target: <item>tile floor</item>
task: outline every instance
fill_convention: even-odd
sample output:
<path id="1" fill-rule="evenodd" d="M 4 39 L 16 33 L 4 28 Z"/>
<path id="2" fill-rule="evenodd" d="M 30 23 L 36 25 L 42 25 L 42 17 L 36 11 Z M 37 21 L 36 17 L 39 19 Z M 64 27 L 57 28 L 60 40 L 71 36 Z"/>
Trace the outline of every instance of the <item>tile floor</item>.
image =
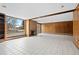
<path id="1" fill-rule="evenodd" d="M 30 37 L 25 37 L 17 39 L 7 41 L 0 43 L 0 55 L 79 55 L 79 49 L 77 49 L 73 43 L 73 37 L 72 36 L 62 35 L 57 35 L 53 34 L 55 35 L 47 34 L 41 34 L 36 36 Z"/>

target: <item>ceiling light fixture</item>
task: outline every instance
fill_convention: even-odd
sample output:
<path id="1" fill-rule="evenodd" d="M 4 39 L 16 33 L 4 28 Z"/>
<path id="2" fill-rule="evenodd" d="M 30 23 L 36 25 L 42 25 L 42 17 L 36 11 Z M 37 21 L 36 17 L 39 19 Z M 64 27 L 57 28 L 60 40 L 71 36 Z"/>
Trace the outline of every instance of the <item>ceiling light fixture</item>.
<path id="1" fill-rule="evenodd" d="M 64 8 L 64 5 L 62 5 L 61 8 Z"/>
<path id="2" fill-rule="evenodd" d="M 3 8 L 7 8 L 7 6 L 3 5 L 2 6 Z"/>

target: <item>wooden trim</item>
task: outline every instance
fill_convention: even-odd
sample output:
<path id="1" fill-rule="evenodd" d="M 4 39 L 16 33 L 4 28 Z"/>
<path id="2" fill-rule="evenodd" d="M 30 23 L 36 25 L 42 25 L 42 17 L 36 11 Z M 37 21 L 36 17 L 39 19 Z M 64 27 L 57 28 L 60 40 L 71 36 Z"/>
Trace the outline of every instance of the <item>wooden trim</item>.
<path id="1" fill-rule="evenodd" d="M 75 11 L 75 9 L 73 9 L 71 10 L 66 11 L 55 13 L 51 14 L 42 16 L 40 16 L 32 18 L 30 19 L 37 19 L 46 17 L 53 16 L 61 14 L 67 13 Z"/>
<path id="2" fill-rule="evenodd" d="M 30 34 L 30 20 L 27 20 L 27 35 L 29 38 Z"/>
<path id="3" fill-rule="evenodd" d="M 39 24 L 44 24 L 55 23 L 67 22 L 72 22 L 70 21 L 61 21 L 57 22 L 51 22 L 45 23 L 41 23 Z M 73 20 L 72 19 L 72 21 L 73 21 Z"/>
<path id="4" fill-rule="evenodd" d="M 40 24 L 40 33 L 42 33 L 42 24 Z"/>
<path id="5" fill-rule="evenodd" d="M 4 32 L 5 30 L 4 34 L 5 32 L 4 36 L 4 40 L 7 40 L 7 27 L 6 20 L 6 16 L 5 14 L 4 23 L 5 23 L 4 26 Z"/>
<path id="6" fill-rule="evenodd" d="M 26 31 L 27 33 L 26 29 L 27 31 L 26 26 L 27 26 L 26 22 L 28 21 L 24 20 L 24 32 L 25 34 L 23 35 L 27 36 L 27 35 Z"/>

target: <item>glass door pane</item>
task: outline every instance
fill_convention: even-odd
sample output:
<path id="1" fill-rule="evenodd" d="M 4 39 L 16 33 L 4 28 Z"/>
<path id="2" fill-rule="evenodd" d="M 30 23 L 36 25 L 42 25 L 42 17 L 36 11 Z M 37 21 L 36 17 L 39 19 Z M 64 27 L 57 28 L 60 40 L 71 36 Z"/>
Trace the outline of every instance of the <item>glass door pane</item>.
<path id="1" fill-rule="evenodd" d="M 8 16 L 6 17 L 7 29 L 7 37 L 16 36 L 20 35 L 24 35 L 24 23 L 23 19 L 16 18 Z"/>
<path id="2" fill-rule="evenodd" d="M 24 35 L 24 23 L 23 19 L 21 19 L 17 18 L 15 21 L 15 28 L 17 35 Z"/>

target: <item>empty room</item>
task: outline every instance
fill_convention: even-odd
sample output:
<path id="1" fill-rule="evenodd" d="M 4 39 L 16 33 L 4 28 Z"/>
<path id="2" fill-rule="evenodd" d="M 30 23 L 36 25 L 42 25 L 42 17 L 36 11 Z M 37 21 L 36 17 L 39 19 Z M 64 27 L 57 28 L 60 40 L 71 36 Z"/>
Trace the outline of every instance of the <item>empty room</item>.
<path id="1" fill-rule="evenodd" d="M 79 4 L 77 3 L 0 3 L 0 55 L 79 55 L 79 26 L 78 28 L 79 24 Z"/>

